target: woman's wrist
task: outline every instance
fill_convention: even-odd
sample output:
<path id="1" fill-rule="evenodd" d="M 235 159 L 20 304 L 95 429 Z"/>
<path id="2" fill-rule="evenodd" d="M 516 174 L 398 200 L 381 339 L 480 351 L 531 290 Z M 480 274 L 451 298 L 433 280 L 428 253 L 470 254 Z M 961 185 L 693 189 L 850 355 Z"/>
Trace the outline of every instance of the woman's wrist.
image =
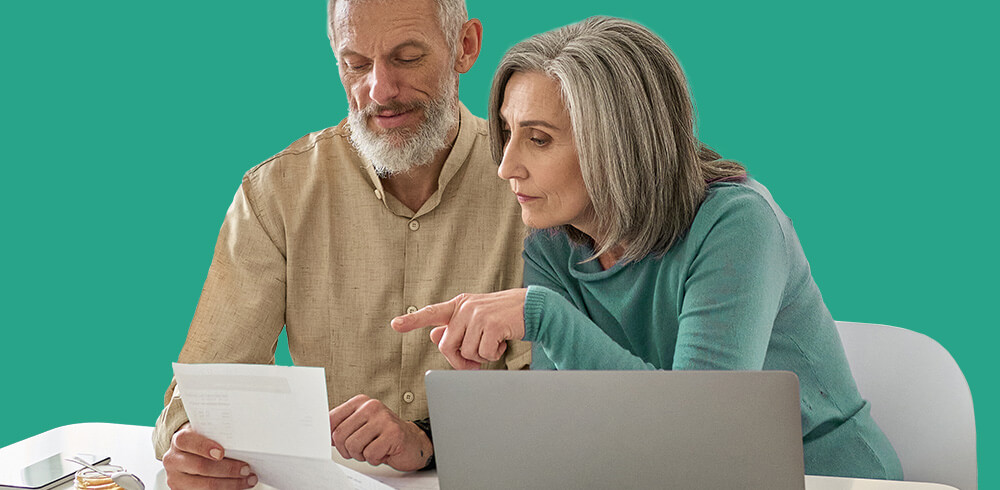
<path id="1" fill-rule="evenodd" d="M 538 341 L 546 303 L 546 293 L 551 293 L 551 291 L 541 286 L 532 285 L 527 287 L 524 305 L 524 322 L 525 334 L 523 340 L 531 342 L 536 342 Z"/>

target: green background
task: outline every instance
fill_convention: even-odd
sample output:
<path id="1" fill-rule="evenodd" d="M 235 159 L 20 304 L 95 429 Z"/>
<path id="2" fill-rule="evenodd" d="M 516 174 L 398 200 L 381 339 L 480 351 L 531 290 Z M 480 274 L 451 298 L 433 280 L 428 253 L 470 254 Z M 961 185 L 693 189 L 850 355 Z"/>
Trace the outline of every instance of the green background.
<path id="1" fill-rule="evenodd" d="M 221 221 L 244 172 L 304 134 L 335 124 L 346 114 L 345 98 L 326 37 L 323 0 L 270 2 L 242 0 L 152 2 L 59 0 L 47 2 L 4 2 L 0 10 L 2 75 L 0 203 L 3 209 L 2 311 L 3 332 L 0 447 L 63 424 L 92 421 L 150 425 L 154 422 L 205 277 Z M 484 50 L 474 70 L 461 80 L 461 97 L 474 113 L 484 116 L 489 80 L 502 52 L 523 37 L 600 13 L 642 21 L 667 40 L 687 70 L 699 111 L 702 139 L 726 156 L 743 162 L 769 189 L 794 222 L 830 310 L 836 319 L 900 325 L 933 336 L 955 356 L 970 383 L 978 414 L 998 413 L 1000 401 L 987 383 L 998 372 L 993 363 L 1000 324 L 988 302 L 997 295 L 997 205 L 988 195 L 997 162 L 996 3 L 846 2 L 841 3 L 712 1 L 665 2 L 527 1 L 493 2 L 470 0 L 470 13 L 485 22 Z M 997 420 L 981 416 L 977 418 L 982 489 L 1000 485 L 1000 472 L 987 466 L 999 451 Z"/>

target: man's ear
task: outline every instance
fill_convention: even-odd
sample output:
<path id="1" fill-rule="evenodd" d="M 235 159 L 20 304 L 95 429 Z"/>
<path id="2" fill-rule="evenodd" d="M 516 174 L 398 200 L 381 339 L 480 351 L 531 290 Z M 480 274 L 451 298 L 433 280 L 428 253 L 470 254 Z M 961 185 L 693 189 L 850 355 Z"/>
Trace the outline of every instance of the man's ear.
<path id="1" fill-rule="evenodd" d="M 483 30 L 482 23 L 477 19 L 470 19 L 463 24 L 457 42 L 457 55 L 454 67 L 458 73 L 465 73 L 469 71 L 479 56 L 482 44 L 482 34 Z"/>

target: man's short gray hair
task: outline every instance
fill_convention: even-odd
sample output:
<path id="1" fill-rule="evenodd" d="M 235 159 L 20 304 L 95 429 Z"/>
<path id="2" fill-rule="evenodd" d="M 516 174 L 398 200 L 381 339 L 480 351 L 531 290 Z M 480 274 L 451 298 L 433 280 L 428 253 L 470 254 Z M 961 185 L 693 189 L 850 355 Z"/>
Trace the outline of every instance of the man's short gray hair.
<path id="1" fill-rule="evenodd" d="M 499 112 L 507 83 L 515 72 L 540 72 L 558 81 L 564 103 L 568 111 L 583 178 L 597 218 L 597 229 L 605 243 L 591 243 L 590 238 L 569 225 L 563 227 L 572 240 L 594 246 L 593 259 L 619 245 L 626 246 L 622 261 L 631 262 L 652 254 L 664 254 L 690 227 L 711 181 L 745 176 L 745 169 L 737 163 L 723 159 L 696 138 L 693 104 L 681 65 L 663 40 L 643 26 L 628 20 L 605 17 L 595 17 L 534 36 L 515 45 L 504 55 L 494 76 L 489 103 L 489 129 L 494 160 L 501 161 L 503 154 L 503 126 Z"/>
<path id="2" fill-rule="evenodd" d="M 454 53 L 457 48 L 458 36 L 463 25 L 468 19 L 468 15 L 465 0 L 436 0 L 439 24 L 448 46 Z M 352 2 L 359 3 L 363 1 L 380 1 L 389 5 L 397 6 L 400 0 L 328 0 L 327 21 L 328 36 L 331 41 L 335 41 L 333 24 L 336 5 L 339 2 Z"/>

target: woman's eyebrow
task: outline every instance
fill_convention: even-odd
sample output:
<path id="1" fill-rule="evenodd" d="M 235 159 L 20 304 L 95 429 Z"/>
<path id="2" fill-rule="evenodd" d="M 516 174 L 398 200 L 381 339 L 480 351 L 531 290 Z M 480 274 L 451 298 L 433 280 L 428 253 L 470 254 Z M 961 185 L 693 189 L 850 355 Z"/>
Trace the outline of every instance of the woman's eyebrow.
<path id="1" fill-rule="evenodd" d="M 519 127 L 528 127 L 539 126 L 549 128 L 553 130 L 560 130 L 560 128 L 546 121 L 542 120 L 529 120 L 525 121 L 520 121 L 518 124 Z"/>

